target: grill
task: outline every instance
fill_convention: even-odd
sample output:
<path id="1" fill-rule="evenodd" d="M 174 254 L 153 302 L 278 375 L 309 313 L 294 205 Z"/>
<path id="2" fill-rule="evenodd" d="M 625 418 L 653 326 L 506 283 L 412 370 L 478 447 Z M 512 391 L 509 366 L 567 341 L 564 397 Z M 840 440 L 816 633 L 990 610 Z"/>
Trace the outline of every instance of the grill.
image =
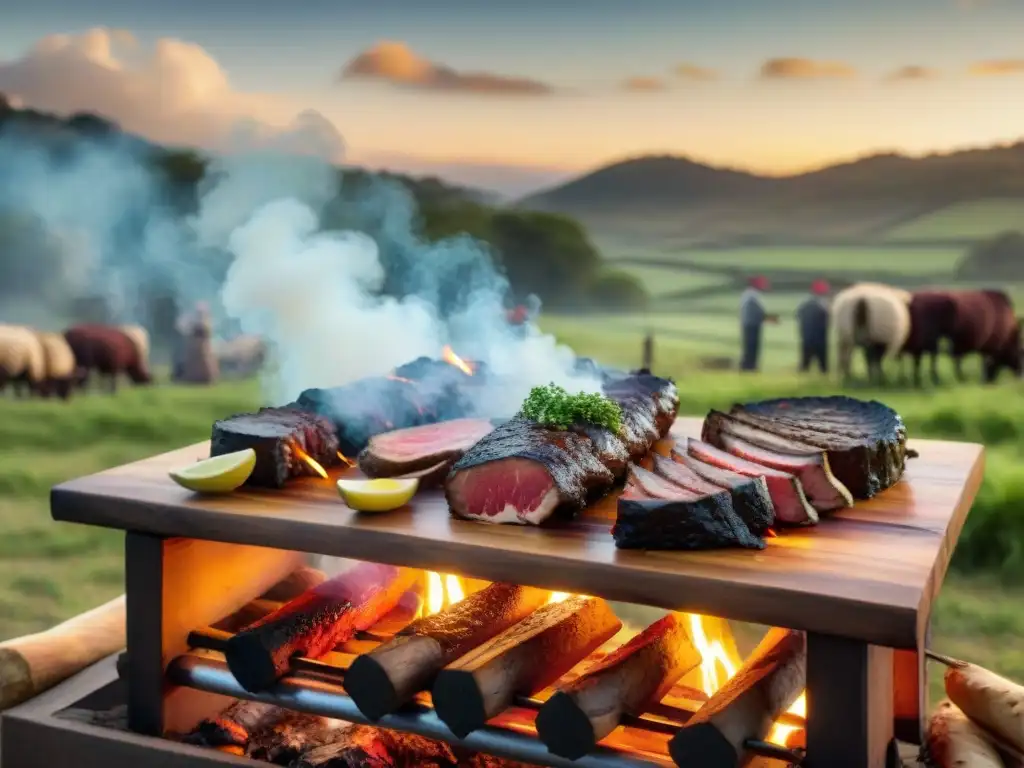
<path id="1" fill-rule="evenodd" d="M 605 498 L 574 521 L 553 529 L 483 525 L 450 519 L 441 492 L 421 491 L 409 509 L 381 515 L 358 515 L 340 504 L 332 481 L 306 477 L 279 491 L 242 490 L 225 497 L 198 498 L 170 483 L 166 472 L 208 455 L 206 442 L 58 486 L 51 495 L 54 519 L 125 530 L 128 649 L 117 674 L 110 668 L 85 700 L 3 718 L 4 768 L 62 764 L 57 754 L 75 755 L 75 765 L 111 765 L 138 759 L 160 766 L 265 765 L 247 759 L 179 743 L 164 736 L 186 731 L 236 698 L 249 698 L 351 722 L 367 722 L 344 690 L 344 673 L 354 656 L 388 639 L 398 627 L 379 623 L 322 659 L 294 659 L 291 674 L 275 687 L 255 695 L 244 690 L 227 669 L 222 653 L 234 616 L 264 614 L 276 606 L 260 597 L 313 553 L 383 563 L 594 596 L 618 601 L 806 632 L 806 719 L 788 714 L 782 721 L 805 730 L 805 750 L 749 741 L 744 745 L 760 767 L 798 764 L 812 768 L 881 768 L 896 765 L 895 739 L 920 744 L 927 684 L 924 658 L 931 607 L 982 476 L 984 451 L 979 445 L 914 440 L 919 457 L 910 462 L 904 481 L 880 496 L 829 517 L 818 526 L 771 539 L 766 551 L 642 552 L 616 550 L 609 534 L 616 502 Z M 703 704 L 702 692 L 678 685 L 657 705 L 627 719 L 589 754 L 573 762 L 550 754 L 532 724 L 545 695 L 517 698 L 505 711 L 460 741 L 438 717 L 426 693 L 375 725 L 421 735 L 503 758 L 551 766 L 674 766 L 666 744 Z M 127 731 L 60 718 L 59 707 L 98 709 L 120 702 L 127 706 Z M 669 438 L 700 435 L 700 419 L 678 419 Z"/>

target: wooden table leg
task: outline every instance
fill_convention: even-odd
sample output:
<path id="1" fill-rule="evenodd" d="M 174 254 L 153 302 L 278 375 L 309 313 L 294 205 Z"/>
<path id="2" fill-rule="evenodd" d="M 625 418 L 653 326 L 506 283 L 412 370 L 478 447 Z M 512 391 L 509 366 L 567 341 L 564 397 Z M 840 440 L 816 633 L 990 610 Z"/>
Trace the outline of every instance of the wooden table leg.
<path id="1" fill-rule="evenodd" d="M 188 650 L 187 637 L 190 630 L 209 625 L 238 610 L 304 564 L 305 554 L 283 550 L 184 538 L 165 539 L 147 534 L 127 532 L 125 556 L 127 620 L 127 659 L 125 664 L 129 729 L 144 735 L 162 735 L 166 730 L 185 731 L 207 714 L 191 694 L 185 698 L 166 686 L 164 672 L 172 659 Z M 209 709 L 224 705 L 224 699 L 207 694 Z"/>
<path id="2" fill-rule="evenodd" d="M 127 663 L 127 703 L 129 728 L 138 733 L 154 736 L 163 735 L 163 694 L 164 678 L 162 634 L 163 597 L 163 568 L 164 538 L 146 534 L 127 532 L 125 541 L 126 625 L 128 658 Z"/>
<path id="3" fill-rule="evenodd" d="M 807 641 L 807 756 L 804 768 L 886 768 L 887 756 L 894 733 L 894 665 L 892 649 L 869 645 L 858 641 L 808 632 Z"/>

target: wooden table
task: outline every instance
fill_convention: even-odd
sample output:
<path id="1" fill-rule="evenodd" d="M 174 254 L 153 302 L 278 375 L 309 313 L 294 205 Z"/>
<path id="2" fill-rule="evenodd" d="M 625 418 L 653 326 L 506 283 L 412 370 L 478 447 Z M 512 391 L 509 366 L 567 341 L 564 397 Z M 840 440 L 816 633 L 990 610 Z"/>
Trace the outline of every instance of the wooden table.
<path id="1" fill-rule="evenodd" d="M 247 489 L 222 497 L 197 497 L 170 481 L 168 471 L 209 455 L 207 442 L 59 485 L 51 492 L 54 519 L 128 530 L 126 557 L 129 604 L 129 644 L 132 648 L 133 614 L 151 613 L 150 636 L 161 631 L 167 648 L 162 606 L 139 603 L 133 613 L 132 592 L 150 594 L 162 584 L 168 568 L 167 540 L 182 537 L 363 559 L 602 596 L 610 599 L 804 630 L 809 633 L 808 679 L 842 670 L 866 707 L 872 688 L 857 681 L 888 665 L 891 699 L 893 649 L 906 649 L 907 694 L 919 726 L 924 675 L 922 655 L 931 609 L 984 470 L 982 445 L 911 439 L 920 456 L 909 461 L 906 475 L 897 485 L 872 500 L 828 516 L 816 527 L 789 530 L 768 541 L 765 551 L 651 552 L 617 550 L 609 533 L 615 514 L 615 497 L 609 497 L 573 521 L 552 527 L 495 526 L 452 519 L 440 491 L 421 492 L 407 508 L 375 516 L 353 512 L 341 502 L 332 479 L 306 478 L 277 491 Z M 700 419 L 681 418 L 657 450 L 668 451 L 674 438 L 700 435 Z M 150 690 L 162 671 L 152 658 L 149 663 Z M 853 742 L 868 723 L 848 727 Z M 149 729 L 159 726 L 155 712 Z M 162 602 L 173 599 L 165 588 Z"/>

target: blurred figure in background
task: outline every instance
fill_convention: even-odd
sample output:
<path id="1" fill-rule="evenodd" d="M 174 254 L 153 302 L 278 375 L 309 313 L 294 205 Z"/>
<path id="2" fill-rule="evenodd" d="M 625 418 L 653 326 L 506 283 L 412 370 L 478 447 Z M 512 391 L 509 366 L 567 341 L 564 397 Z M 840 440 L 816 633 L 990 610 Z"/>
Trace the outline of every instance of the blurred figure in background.
<path id="1" fill-rule="evenodd" d="M 830 287 L 825 280 L 815 280 L 811 286 L 811 294 L 801 303 L 796 312 L 799 329 L 801 347 L 800 372 L 806 372 L 810 369 L 812 362 L 816 362 L 821 373 L 828 373 L 828 364 L 827 360 L 830 313 L 829 297 Z"/>
<path id="2" fill-rule="evenodd" d="M 219 367 L 212 349 L 212 322 L 209 306 L 204 302 L 198 302 L 195 306 L 194 312 L 181 318 L 179 322 L 180 344 L 173 371 L 173 379 L 178 382 L 200 384 L 213 384 L 219 377 Z"/>
<path id="3" fill-rule="evenodd" d="M 763 275 L 751 278 L 747 289 L 741 295 L 740 308 L 741 342 L 742 346 L 741 352 L 740 371 L 754 371 L 758 370 L 763 323 L 778 323 L 777 315 L 767 313 L 762 294 L 770 289 L 769 281 Z"/>

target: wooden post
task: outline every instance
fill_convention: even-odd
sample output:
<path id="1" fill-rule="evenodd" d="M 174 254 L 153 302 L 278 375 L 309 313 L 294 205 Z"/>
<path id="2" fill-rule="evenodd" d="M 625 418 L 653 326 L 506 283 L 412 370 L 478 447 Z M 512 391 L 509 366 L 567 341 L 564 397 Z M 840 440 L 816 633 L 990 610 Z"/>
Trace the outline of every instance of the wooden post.
<path id="1" fill-rule="evenodd" d="M 642 353 L 641 368 L 649 371 L 653 371 L 654 337 L 653 331 L 648 331 L 643 342 Z"/>
<path id="2" fill-rule="evenodd" d="M 893 740 L 894 719 L 893 650 L 853 640 L 820 634 L 807 633 L 807 757 L 803 768 L 886 768 Z"/>
<path id="3" fill-rule="evenodd" d="M 172 659 L 188 650 L 187 638 L 190 631 L 219 621 L 271 588 L 303 564 L 304 554 L 268 548 L 180 538 L 168 539 L 148 534 L 127 532 L 125 549 L 127 636 L 127 700 L 129 729 L 141 734 L 159 736 L 168 730 L 187 731 L 203 718 L 230 703 L 225 697 L 208 695 L 200 707 L 194 696 L 182 697 L 165 687 L 164 671 Z"/>

